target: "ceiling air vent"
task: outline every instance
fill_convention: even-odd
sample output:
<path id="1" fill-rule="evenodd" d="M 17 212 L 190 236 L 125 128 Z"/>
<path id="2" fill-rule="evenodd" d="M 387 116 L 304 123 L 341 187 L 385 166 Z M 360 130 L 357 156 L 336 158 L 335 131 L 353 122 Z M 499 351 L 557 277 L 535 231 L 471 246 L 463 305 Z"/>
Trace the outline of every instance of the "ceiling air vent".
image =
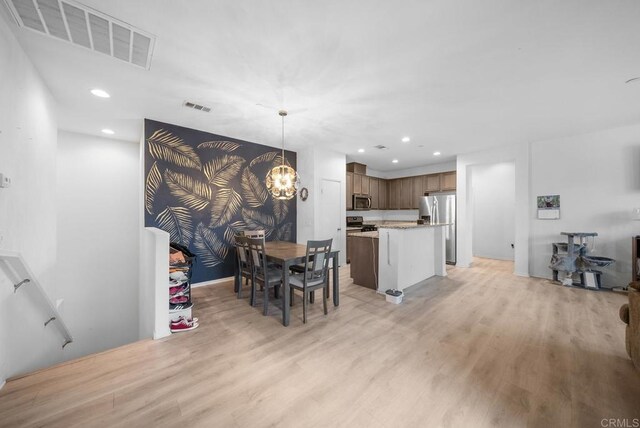
<path id="1" fill-rule="evenodd" d="M 149 69 L 155 40 L 155 36 L 71 0 L 4 0 L 19 26 L 96 51 L 144 68 Z"/>
<path id="2" fill-rule="evenodd" d="M 207 113 L 211 111 L 211 108 L 206 106 L 201 105 L 196 103 L 186 101 L 183 103 L 184 107 L 185 107 L 205 112 L 207 112 Z"/>
<path id="3" fill-rule="evenodd" d="M 389 148 L 383 145 L 377 145 L 373 147 L 380 150 L 385 150 Z"/>

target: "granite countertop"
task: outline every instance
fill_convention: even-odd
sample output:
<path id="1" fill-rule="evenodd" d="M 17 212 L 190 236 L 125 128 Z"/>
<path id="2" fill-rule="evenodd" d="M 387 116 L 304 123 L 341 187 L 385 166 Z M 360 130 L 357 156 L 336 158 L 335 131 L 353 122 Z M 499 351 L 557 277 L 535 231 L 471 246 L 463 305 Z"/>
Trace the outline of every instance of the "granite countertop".
<path id="1" fill-rule="evenodd" d="M 400 223 L 396 224 L 382 225 L 378 226 L 379 229 L 404 229 L 423 228 L 443 226 L 449 225 L 449 223 L 429 224 L 418 224 L 414 222 L 409 222 L 405 223 Z"/>
<path id="2" fill-rule="evenodd" d="M 371 238 L 375 238 L 375 239 L 379 238 L 379 233 L 376 231 L 369 231 L 367 232 L 358 232 L 349 234 L 349 237 L 358 237 Z"/>

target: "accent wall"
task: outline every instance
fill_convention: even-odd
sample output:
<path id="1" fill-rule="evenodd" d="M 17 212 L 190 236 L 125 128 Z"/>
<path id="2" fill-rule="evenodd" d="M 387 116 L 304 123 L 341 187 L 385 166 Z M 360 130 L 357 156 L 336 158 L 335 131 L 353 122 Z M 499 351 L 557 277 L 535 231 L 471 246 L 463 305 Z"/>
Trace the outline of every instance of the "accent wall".
<path id="1" fill-rule="evenodd" d="M 286 201 L 274 200 L 266 189 L 265 178 L 269 170 L 282 162 L 281 149 L 146 119 L 145 124 L 145 189 L 144 206 L 146 227 L 155 227 L 169 232 L 171 241 L 179 243 L 189 248 L 197 257 L 193 275 L 194 284 L 232 276 L 234 271 L 235 255 L 233 248 L 234 235 L 243 230 L 266 230 L 266 241 L 279 240 L 295 242 L 296 232 L 296 198 Z M 296 169 L 296 152 L 285 151 L 285 162 Z"/>

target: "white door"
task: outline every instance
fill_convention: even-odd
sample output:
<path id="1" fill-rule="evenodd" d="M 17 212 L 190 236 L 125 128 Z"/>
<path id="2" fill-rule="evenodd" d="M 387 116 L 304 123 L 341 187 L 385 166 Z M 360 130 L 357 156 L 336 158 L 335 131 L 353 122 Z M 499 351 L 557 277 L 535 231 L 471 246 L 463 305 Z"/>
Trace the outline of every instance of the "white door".
<path id="1" fill-rule="evenodd" d="M 342 241 L 343 232 L 342 225 L 344 218 L 344 214 L 341 210 L 341 201 L 344 199 L 341 193 L 341 182 L 332 180 L 322 179 L 320 189 L 320 205 L 317 211 L 319 228 L 316 234 L 316 240 L 333 238 L 332 249 L 343 250 Z M 345 256 L 341 250 L 340 258 L 342 261 Z"/>

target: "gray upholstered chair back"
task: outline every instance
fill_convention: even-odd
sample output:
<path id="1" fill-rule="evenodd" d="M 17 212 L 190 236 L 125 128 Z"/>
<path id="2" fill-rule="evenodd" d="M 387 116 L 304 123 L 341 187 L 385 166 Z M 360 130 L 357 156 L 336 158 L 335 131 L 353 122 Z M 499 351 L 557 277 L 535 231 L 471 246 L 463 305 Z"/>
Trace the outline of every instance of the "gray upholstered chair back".
<path id="1" fill-rule="evenodd" d="M 247 238 L 243 238 L 246 240 L 249 252 L 250 262 L 253 268 L 258 272 L 267 272 L 267 267 L 265 249 L 265 242 L 264 238 Z"/>
<path id="2" fill-rule="evenodd" d="M 332 239 L 327 240 L 311 241 L 307 241 L 306 260 L 307 270 L 305 273 L 305 282 L 321 279 L 326 280 L 328 273 L 328 266 L 332 244 Z"/>
<path id="3" fill-rule="evenodd" d="M 233 238 L 235 238 L 235 245 L 239 264 L 242 269 L 249 269 L 250 267 L 249 252 L 249 248 L 247 238 L 237 235 Z"/>

